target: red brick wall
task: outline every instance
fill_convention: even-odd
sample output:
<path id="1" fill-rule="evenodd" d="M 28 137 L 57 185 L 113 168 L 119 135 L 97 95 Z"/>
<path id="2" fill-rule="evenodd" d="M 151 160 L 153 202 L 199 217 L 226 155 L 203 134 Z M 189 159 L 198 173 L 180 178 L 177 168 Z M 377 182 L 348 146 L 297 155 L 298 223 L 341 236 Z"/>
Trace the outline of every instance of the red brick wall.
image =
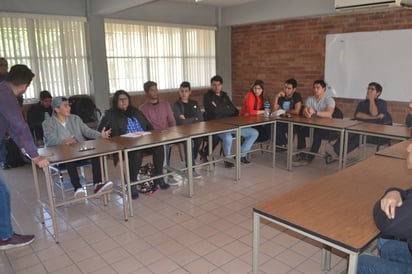
<path id="1" fill-rule="evenodd" d="M 295 78 L 298 82 L 298 89 L 305 98 L 311 94 L 311 88 L 314 80 L 324 78 L 325 49 L 326 34 L 412 28 L 412 10 L 400 9 L 392 9 L 387 11 L 339 14 L 332 16 L 278 21 L 269 23 L 238 26 L 232 27 L 232 88 L 233 100 L 237 106 L 242 105 L 244 96 L 252 83 L 257 79 L 262 79 L 265 83 L 265 94 L 272 99 L 275 93 L 280 91 L 285 80 L 289 78 Z M 393 118 L 394 122 L 403 123 L 407 112 L 407 102 L 388 102 L 388 108 Z M 355 107 L 359 100 L 336 98 L 337 104 L 344 113 L 345 117 L 352 117 Z M 359 87 L 360 92 L 366 92 L 364 87 Z"/>

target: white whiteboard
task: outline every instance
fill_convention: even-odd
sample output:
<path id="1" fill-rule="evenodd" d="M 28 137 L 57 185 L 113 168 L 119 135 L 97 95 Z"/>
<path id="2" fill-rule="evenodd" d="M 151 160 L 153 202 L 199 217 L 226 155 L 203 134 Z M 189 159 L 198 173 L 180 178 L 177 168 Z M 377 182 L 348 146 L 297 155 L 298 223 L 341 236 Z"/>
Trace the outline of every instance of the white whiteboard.
<path id="1" fill-rule="evenodd" d="M 325 79 L 329 87 L 329 91 L 334 97 L 365 99 L 366 94 L 366 89 L 369 82 L 379 82 L 383 87 L 381 98 L 390 101 L 409 101 L 412 97 L 412 29 L 398 30 L 348 33 L 340 34 L 331 34 L 326 36 Z"/>

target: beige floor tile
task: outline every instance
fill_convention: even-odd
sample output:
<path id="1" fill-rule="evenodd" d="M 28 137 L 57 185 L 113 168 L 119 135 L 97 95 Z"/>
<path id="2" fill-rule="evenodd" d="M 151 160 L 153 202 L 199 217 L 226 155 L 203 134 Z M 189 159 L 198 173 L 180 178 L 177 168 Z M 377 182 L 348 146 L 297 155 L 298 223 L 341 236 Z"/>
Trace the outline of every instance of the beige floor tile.
<path id="1" fill-rule="evenodd" d="M 187 180 L 183 181 L 182 185 L 165 191 L 161 191 L 152 196 L 141 195 L 138 200 L 133 201 L 134 217 L 130 217 L 126 223 L 123 219 L 122 199 L 116 194 L 112 194 L 106 207 L 101 199 L 90 199 L 85 202 L 73 204 L 58 209 L 57 220 L 61 244 L 56 244 L 51 234 L 53 230 L 50 214 L 45 210 L 45 225 L 39 224 L 39 210 L 33 185 L 26 183 L 32 181 L 31 166 L 26 166 L 5 171 L 0 170 L 0 175 L 10 182 L 13 224 L 17 232 L 36 233 L 36 241 L 30 246 L 0 253 L 0 273 L 59 273 L 63 274 L 90 273 L 171 273 L 175 274 L 192 273 L 211 273 L 215 274 L 252 273 L 253 206 L 262 201 L 273 198 L 302 185 L 318 177 L 336 172 L 337 166 L 326 166 L 321 159 L 316 159 L 313 165 L 296 169 L 292 172 L 285 170 L 285 155 L 277 155 L 277 164 L 275 169 L 270 167 L 271 155 L 256 153 L 252 155 L 253 165 L 241 167 L 241 180 L 238 184 L 234 181 L 235 169 L 225 169 L 220 162 L 210 172 L 206 166 L 198 170 L 205 178 L 194 182 L 195 195 L 191 198 L 187 198 Z M 260 274 L 279 273 L 320 273 L 320 245 L 312 240 L 299 236 L 275 225 L 263 221 L 261 225 L 260 266 Z M 336 273 L 344 268 L 346 261 L 339 252 L 333 252 L 331 273 Z M 119 177 L 118 172 L 110 162 L 109 167 L 117 181 Z M 46 201 L 45 185 L 41 184 L 42 199 Z"/>

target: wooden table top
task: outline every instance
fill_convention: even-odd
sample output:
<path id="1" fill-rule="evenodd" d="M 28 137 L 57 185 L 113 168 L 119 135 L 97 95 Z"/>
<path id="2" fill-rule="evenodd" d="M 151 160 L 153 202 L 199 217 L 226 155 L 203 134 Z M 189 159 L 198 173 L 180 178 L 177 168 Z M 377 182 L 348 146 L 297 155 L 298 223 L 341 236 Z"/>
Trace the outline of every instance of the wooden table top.
<path id="1" fill-rule="evenodd" d="M 272 122 L 272 123 L 276 120 L 272 117 L 265 117 L 262 115 L 251 115 L 247 116 L 240 116 L 228 117 L 214 120 L 212 121 L 218 123 L 229 124 L 239 126 L 246 126 L 255 124 Z"/>
<path id="2" fill-rule="evenodd" d="M 172 142 L 186 139 L 189 136 L 186 134 L 171 130 L 170 128 L 166 130 L 154 130 L 149 134 L 137 137 L 130 137 L 116 136 L 110 138 L 111 142 L 115 143 L 119 146 L 125 149 L 135 148 L 141 146 L 147 146 L 159 144 L 166 142 Z"/>
<path id="3" fill-rule="evenodd" d="M 379 124 L 369 123 L 361 123 L 349 127 L 348 130 L 352 131 L 368 133 L 375 134 L 390 136 L 405 138 L 410 138 L 411 136 L 411 129 L 407 127 L 399 126 L 395 126 Z"/>
<path id="4" fill-rule="evenodd" d="M 407 146 L 411 144 L 412 144 L 412 140 L 410 139 L 411 140 L 406 140 L 396 144 L 383 149 L 377 152 L 376 151 L 376 155 L 389 157 L 396 158 L 400 159 L 405 160 L 407 159 L 408 153 L 406 150 Z"/>
<path id="5" fill-rule="evenodd" d="M 356 252 L 360 251 L 368 245 L 379 233 L 373 221 L 372 212 L 375 202 L 383 195 L 384 191 L 390 187 L 409 188 L 412 182 L 412 170 L 407 169 L 405 160 L 374 156 L 366 160 L 332 175 L 322 177 L 306 185 L 282 195 L 274 199 L 256 205 L 254 211 L 271 218 L 327 240 Z"/>
<path id="6" fill-rule="evenodd" d="M 332 118 L 334 119 L 318 117 L 308 118 L 298 115 L 294 115 L 291 117 L 286 117 L 282 116 L 276 117 L 277 120 L 284 121 L 289 121 L 295 123 L 301 123 L 309 125 L 317 125 L 325 127 L 342 129 L 345 128 L 361 123 L 361 122 L 355 120 L 347 119 L 338 119 Z"/>
<path id="7" fill-rule="evenodd" d="M 122 147 L 117 144 L 106 139 L 97 139 L 83 142 L 76 143 L 71 145 L 62 145 L 44 148 L 39 148 L 38 151 L 39 155 L 48 157 L 51 164 L 61 163 L 64 162 L 68 162 L 79 159 L 96 157 L 103 154 L 113 153 L 122 150 Z M 81 150 L 85 148 L 94 148 L 89 150 Z"/>
<path id="8" fill-rule="evenodd" d="M 218 120 L 213 120 L 211 121 L 206 121 L 189 124 L 176 126 L 174 127 L 170 127 L 169 130 L 179 132 L 183 134 L 191 135 L 195 136 L 205 134 L 229 130 L 235 130 L 236 126 L 231 125 L 222 123 L 214 122 Z"/>

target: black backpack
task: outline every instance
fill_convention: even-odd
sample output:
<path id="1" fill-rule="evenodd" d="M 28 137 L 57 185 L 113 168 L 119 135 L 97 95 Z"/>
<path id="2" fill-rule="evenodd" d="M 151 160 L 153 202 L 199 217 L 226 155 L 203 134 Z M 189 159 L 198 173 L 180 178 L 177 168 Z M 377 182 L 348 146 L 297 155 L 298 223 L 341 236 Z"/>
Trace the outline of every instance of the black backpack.
<path id="1" fill-rule="evenodd" d="M 77 115 L 82 119 L 84 123 L 93 123 L 98 122 L 98 118 L 96 112 L 96 106 L 93 101 L 90 97 L 82 96 L 73 96 L 69 98 L 69 103 L 71 107 L 71 113 Z"/>
<path id="2" fill-rule="evenodd" d="M 9 167 L 16 167 L 23 166 L 25 163 L 22 157 L 23 157 L 17 145 L 13 140 L 12 138 L 8 137 L 7 136 L 4 140 L 6 147 L 7 153 L 6 162 L 5 164 Z"/>

